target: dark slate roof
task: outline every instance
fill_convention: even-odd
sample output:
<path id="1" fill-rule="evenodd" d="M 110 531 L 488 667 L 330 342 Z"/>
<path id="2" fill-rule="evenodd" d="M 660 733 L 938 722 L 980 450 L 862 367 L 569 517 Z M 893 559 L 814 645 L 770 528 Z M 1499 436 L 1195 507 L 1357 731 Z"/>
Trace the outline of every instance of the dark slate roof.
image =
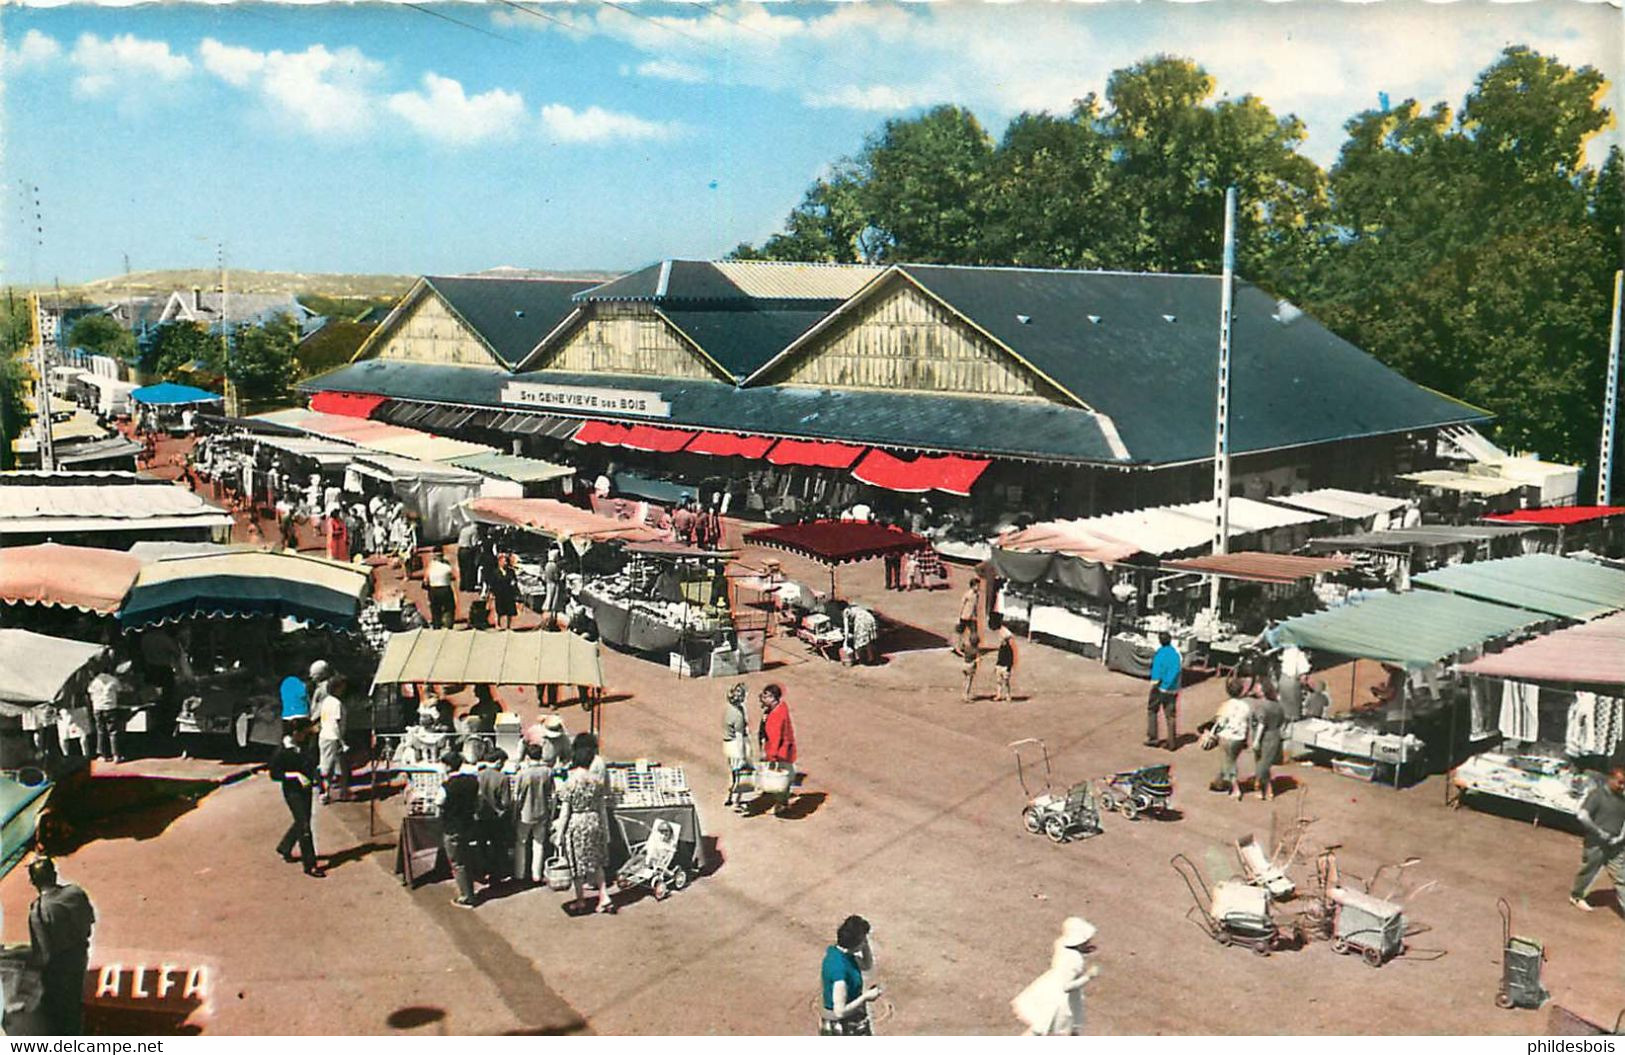
<path id="1" fill-rule="evenodd" d="M 573 295 L 593 287 L 590 281 L 553 279 L 426 276 L 424 281 L 489 344 L 502 363 L 514 368 L 561 322 L 574 310 Z"/>
<path id="2" fill-rule="evenodd" d="M 361 392 L 398 398 L 501 408 L 500 392 L 505 383 L 529 381 L 603 388 L 659 391 L 672 407 L 671 417 L 647 423 L 786 437 L 843 441 L 894 448 L 1062 461 L 1108 463 L 1117 461 L 1096 417 L 1086 411 L 1032 400 L 1001 400 L 888 392 L 837 391 L 787 386 L 740 388 L 719 382 L 538 371 L 514 375 L 498 369 L 371 359 L 301 383 L 304 390 Z"/>
<path id="3" fill-rule="evenodd" d="M 908 265 L 901 269 L 1079 399 L 1112 419 L 1134 463 L 1175 463 L 1212 457 L 1220 278 L 1199 276 Z M 1289 324 L 1273 320 L 1278 302 L 1250 283 L 1236 282 L 1233 319 L 1232 450 L 1238 454 L 1486 419 L 1485 412 L 1413 384 L 1300 311 Z"/>
<path id="4" fill-rule="evenodd" d="M 711 310 L 663 308 L 663 313 L 733 376 L 740 379 L 753 373 L 828 314 L 825 308 L 807 309 L 804 305 L 796 308 L 716 308 Z"/>
<path id="5" fill-rule="evenodd" d="M 724 302 L 746 299 L 741 291 L 711 264 L 703 261 L 672 260 L 657 263 L 579 293 L 576 299 L 584 301 L 614 301 L 639 300 Z M 665 291 L 661 294 L 659 287 L 662 270 L 668 266 L 670 270 Z"/>

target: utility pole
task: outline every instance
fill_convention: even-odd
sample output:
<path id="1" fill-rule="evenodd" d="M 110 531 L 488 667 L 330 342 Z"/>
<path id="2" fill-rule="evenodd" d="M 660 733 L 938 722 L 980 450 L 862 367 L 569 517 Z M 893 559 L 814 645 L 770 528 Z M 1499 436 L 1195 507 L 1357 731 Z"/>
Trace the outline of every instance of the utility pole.
<path id="1" fill-rule="evenodd" d="M 224 385 L 225 413 L 230 417 L 240 417 L 240 412 L 236 387 L 232 379 L 230 336 L 230 324 L 228 310 L 228 287 L 223 240 L 219 246 L 219 257 L 221 300 L 220 320 L 221 324 L 222 348 L 225 377 Z"/>
<path id="2" fill-rule="evenodd" d="M 1235 222 L 1238 190 L 1232 186 L 1226 189 L 1221 286 L 1219 349 L 1217 369 L 1214 476 L 1215 526 L 1213 554 L 1226 554 L 1228 545 L 1231 455 L 1230 450 L 1230 404 L 1232 313 L 1235 257 Z M 1217 616 L 1220 602 L 1221 577 L 1214 575 L 1210 585 L 1210 607 Z"/>
<path id="3" fill-rule="evenodd" d="M 36 376 L 34 387 L 36 406 L 36 423 L 41 470 L 51 471 L 55 469 L 48 373 L 40 315 L 41 309 L 38 293 L 30 292 L 28 296 L 30 339 Z"/>
<path id="4" fill-rule="evenodd" d="M 1619 408 L 1619 381 L 1621 350 L 1621 330 L 1622 284 L 1625 280 L 1625 271 L 1615 271 L 1608 370 L 1603 411 L 1596 497 L 1598 506 L 1610 505 L 1613 460 Z"/>

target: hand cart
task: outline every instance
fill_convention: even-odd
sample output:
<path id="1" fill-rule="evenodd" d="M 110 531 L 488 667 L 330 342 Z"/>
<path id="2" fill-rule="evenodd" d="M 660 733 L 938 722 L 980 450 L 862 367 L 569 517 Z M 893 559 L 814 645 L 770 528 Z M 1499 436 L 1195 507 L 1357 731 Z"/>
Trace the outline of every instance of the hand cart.
<path id="1" fill-rule="evenodd" d="M 1503 1009 L 1521 1008 L 1538 1009 L 1550 995 L 1541 985 L 1542 968 L 1545 957 L 1543 946 L 1534 940 L 1513 935 L 1511 931 L 1511 907 L 1505 898 L 1499 898 L 1497 902 L 1503 925 L 1503 960 L 1501 981 L 1495 1000 L 1497 1006 Z"/>
<path id="2" fill-rule="evenodd" d="M 1359 953 L 1369 966 L 1378 967 L 1404 951 L 1405 922 L 1402 909 L 1399 905 L 1350 888 L 1338 886 L 1328 891 L 1328 898 L 1337 904 L 1331 948 L 1338 954 Z"/>

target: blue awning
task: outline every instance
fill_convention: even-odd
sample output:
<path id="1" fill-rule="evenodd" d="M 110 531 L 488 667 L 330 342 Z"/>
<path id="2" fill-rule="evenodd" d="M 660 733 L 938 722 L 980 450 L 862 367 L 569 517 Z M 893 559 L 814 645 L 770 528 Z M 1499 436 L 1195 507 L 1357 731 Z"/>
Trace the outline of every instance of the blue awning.
<path id="1" fill-rule="evenodd" d="M 134 389 L 130 396 L 138 402 L 150 405 L 178 405 L 222 402 L 224 397 L 196 387 L 169 382 L 164 382 L 157 384 Z"/>

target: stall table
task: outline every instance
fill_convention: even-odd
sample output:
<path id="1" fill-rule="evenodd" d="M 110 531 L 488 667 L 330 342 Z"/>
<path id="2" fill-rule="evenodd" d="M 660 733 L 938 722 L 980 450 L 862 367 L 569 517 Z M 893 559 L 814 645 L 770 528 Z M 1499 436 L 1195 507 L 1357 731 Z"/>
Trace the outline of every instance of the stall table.
<path id="1" fill-rule="evenodd" d="M 616 763 L 608 766 L 609 812 L 611 820 L 610 870 L 618 869 L 648 837 L 655 823 L 664 820 L 676 824 L 679 830 L 678 851 L 673 862 L 683 865 L 692 874 L 703 870 L 708 862 L 698 813 L 681 767 L 663 767 L 657 763 L 640 772 L 634 764 Z"/>
<path id="2" fill-rule="evenodd" d="M 1492 752 L 1486 752 L 1468 758 L 1451 773 L 1450 781 L 1457 794 L 1451 805 L 1461 805 L 1469 792 L 1517 802 L 1571 817 L 1576 815 L 1590 786 L 1587 776 L 1559 759 L 1529 755 L 1510 755 Z"/>

